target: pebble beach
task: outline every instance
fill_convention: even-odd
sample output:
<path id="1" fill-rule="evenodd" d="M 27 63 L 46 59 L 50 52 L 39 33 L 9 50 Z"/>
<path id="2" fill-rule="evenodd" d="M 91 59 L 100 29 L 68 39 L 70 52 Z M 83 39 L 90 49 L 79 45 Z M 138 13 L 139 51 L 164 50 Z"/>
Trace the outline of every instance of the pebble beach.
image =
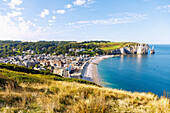
<path id="1" fill-rule="evenodd" d="M 100 61 L 104 59 L 114 57 L 114 55 L 105 55 L 103 56 L 97 56 L 91 59 L 91 61 L 85 66 L 83 71 L 84 71 L 82 74 L 82 79 L 86 80 L 91 81 L 99 85 L 102 85 L 101 82 L 99 75 L 98 76 L 97 66 Z"/>

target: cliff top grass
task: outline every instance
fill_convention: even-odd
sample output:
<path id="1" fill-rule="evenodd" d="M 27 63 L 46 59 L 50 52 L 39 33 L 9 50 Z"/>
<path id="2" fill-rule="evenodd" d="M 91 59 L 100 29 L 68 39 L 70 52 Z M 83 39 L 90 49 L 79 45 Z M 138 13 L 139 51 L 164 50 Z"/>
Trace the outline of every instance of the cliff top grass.
<path id="1" fill-rule="evenodd" d="M 99 49 L 106 51 L 106 52 L 118 49 L 122 48 L 129 45 L 135 45 L 139 43 L 133 42 L 99 42 L 101 43 L 97 42 L 91 42 L 89 43 L 84 43 L 84 45 L 90 45 L 91 44 L 96 45 L 100 48 Z"/>
<path id="2" fill-rule="evenodd" d="M 15 112 L 27 112 L 31 113 L 38 112 L 44 112 L 53 113 L 57 112 L 70 113 L 89 113 L 122 112 L 153 113 L 157 112 L 158 113 L 163 112 L 161 113 L 166 113 L 170 112 L 170 105 L 169 100 L 165 97 L 160 98 L 156 95 L 151 93 L 142 93 L 134 92 L 134 93 L 121 90 L 113 89 L 109 88 L 99 87 L 95 85 L 91 85 L 78 83 L 74 81 L 73 82 L 61 81 L 56 81 L 52 75 L 34 74 L 22 72 L 17 72 L 12 70 L 6 69 L 0 69 L 0 112 L 12 113 Z"/>

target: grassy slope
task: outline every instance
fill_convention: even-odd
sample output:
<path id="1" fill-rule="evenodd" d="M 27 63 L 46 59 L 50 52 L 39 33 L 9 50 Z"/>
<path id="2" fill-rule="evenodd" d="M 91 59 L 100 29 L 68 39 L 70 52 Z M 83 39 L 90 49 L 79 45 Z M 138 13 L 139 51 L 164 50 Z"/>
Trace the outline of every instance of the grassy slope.
<path id="1" fill-rule="evenodd" d="M 7 73 L 10 73 L 10 78 L 11 77 L 16 78 L 14 79 L 19 79 L 20 81 L 20 78 L 22 82 L 23 79 L 29 79 L 30 76 L 32 76 L 40 78 L 48 79 L 57 81 L 61 81 L 76 82 L 80 83 L 89 84 L 96 85 L 95 83 L 88 81 L 79 79 L 67 78 L 62 77 L 59 75 L 53 74 L 53 73 L 49 71 L 35 70 L 27 68 L 23 66 L 14 65 L 12 64 L 8 64 L 0 63 L 0 72 L 6 75 L 6 76 L 8 75 L 9 76 Z M 7 69 L 8 69 L 8 71 L 4 71 Z M 10 70 L 12 71 L 9 71 Z"/>
<path id="2" fill-rule="evenodd" d="M 111 112 L 142 112 L 140 113 L 147 112 L 170 112 L 169 100 L 163 97 L 159 99 L 156 95 L 149 93 L 133 93 L 125 91 L 113 89 L 104 88 L 93 85 L 87 85 L 74 82 L 56 81 L 49 77 L 45 77 L 45 75 L 38 75 L 25 73 L 21 72 L 17 72 L 5 69 L 0 69 L 0 112 L 31 112 L 29 113 L 36 112 L 50 112 L 48 113 L 57 112 L 71 112 L 75 113 L 80 112 L 80 113 Z"/>
<path id="3" fill-rule="evenodd" d="M 88 45 L 92 44 L 97 45 L 100 47 L 98 48 L 107 52 L 113 50 L 119 49 L 124 47 L 128 45 L 133 45 L 138 43 L 124 42 L 113 42 L 101 43 L 97 43 L 93 42 L 91 43 L 86 43 L 83 45 Z"/>

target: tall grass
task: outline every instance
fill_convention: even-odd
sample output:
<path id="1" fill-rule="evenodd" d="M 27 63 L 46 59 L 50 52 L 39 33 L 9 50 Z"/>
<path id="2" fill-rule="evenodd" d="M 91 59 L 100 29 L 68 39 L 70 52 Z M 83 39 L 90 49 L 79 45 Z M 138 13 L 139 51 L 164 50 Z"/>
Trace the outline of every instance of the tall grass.
<path id="1" fill-rule="evenodd" d="M 15 112 L 31 112 L 29 113 L 37 112 L 41 113 L 42 112 L 53 113 L 57 112 L 70 113 L 105 113 L 112 112 L 110 113 L 119 112 L 125 112 L 148 113 L 168 113 L 170 110 L 170 104 L 168 99 L 164 97 L 160 98 L 154 94 L 150 93 L 142 93 L 134 92 L 134 93 L 121 90 L 112 89 L 100 87 L 93 85 L 87 85 L 74 82 L 58 81 L 51 79 L 42 78 L 41 79 L 42 75 L 31 75 L 23 73 L 17 72 L 18 76 L 7 70 L 1 69 L 0 73 L 0 82 L 1 86 L 0 95 L 0 112 L 12 113 Z M 30 76 L 26 80 L 21 77 Z M 15 79 L 20 76 L 22 79 Z M 32 82 L 29 81 L 32 80 Z"/>

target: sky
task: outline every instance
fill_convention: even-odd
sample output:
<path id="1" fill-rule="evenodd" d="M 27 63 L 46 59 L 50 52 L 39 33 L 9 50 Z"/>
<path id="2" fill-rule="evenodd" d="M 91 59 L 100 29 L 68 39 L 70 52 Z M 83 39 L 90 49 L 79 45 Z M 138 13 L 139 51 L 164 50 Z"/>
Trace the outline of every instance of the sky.
<path id="1" fill-rule="evenodd" d="M 136 42 L 154 44 L 170 44 L 170 0 L 0 0 L 0 40 L 10 40 L 33 41 L 45 40 L 48 41 L 74 41 L 97 40 L 106 40 L 118 42 Z"/>

